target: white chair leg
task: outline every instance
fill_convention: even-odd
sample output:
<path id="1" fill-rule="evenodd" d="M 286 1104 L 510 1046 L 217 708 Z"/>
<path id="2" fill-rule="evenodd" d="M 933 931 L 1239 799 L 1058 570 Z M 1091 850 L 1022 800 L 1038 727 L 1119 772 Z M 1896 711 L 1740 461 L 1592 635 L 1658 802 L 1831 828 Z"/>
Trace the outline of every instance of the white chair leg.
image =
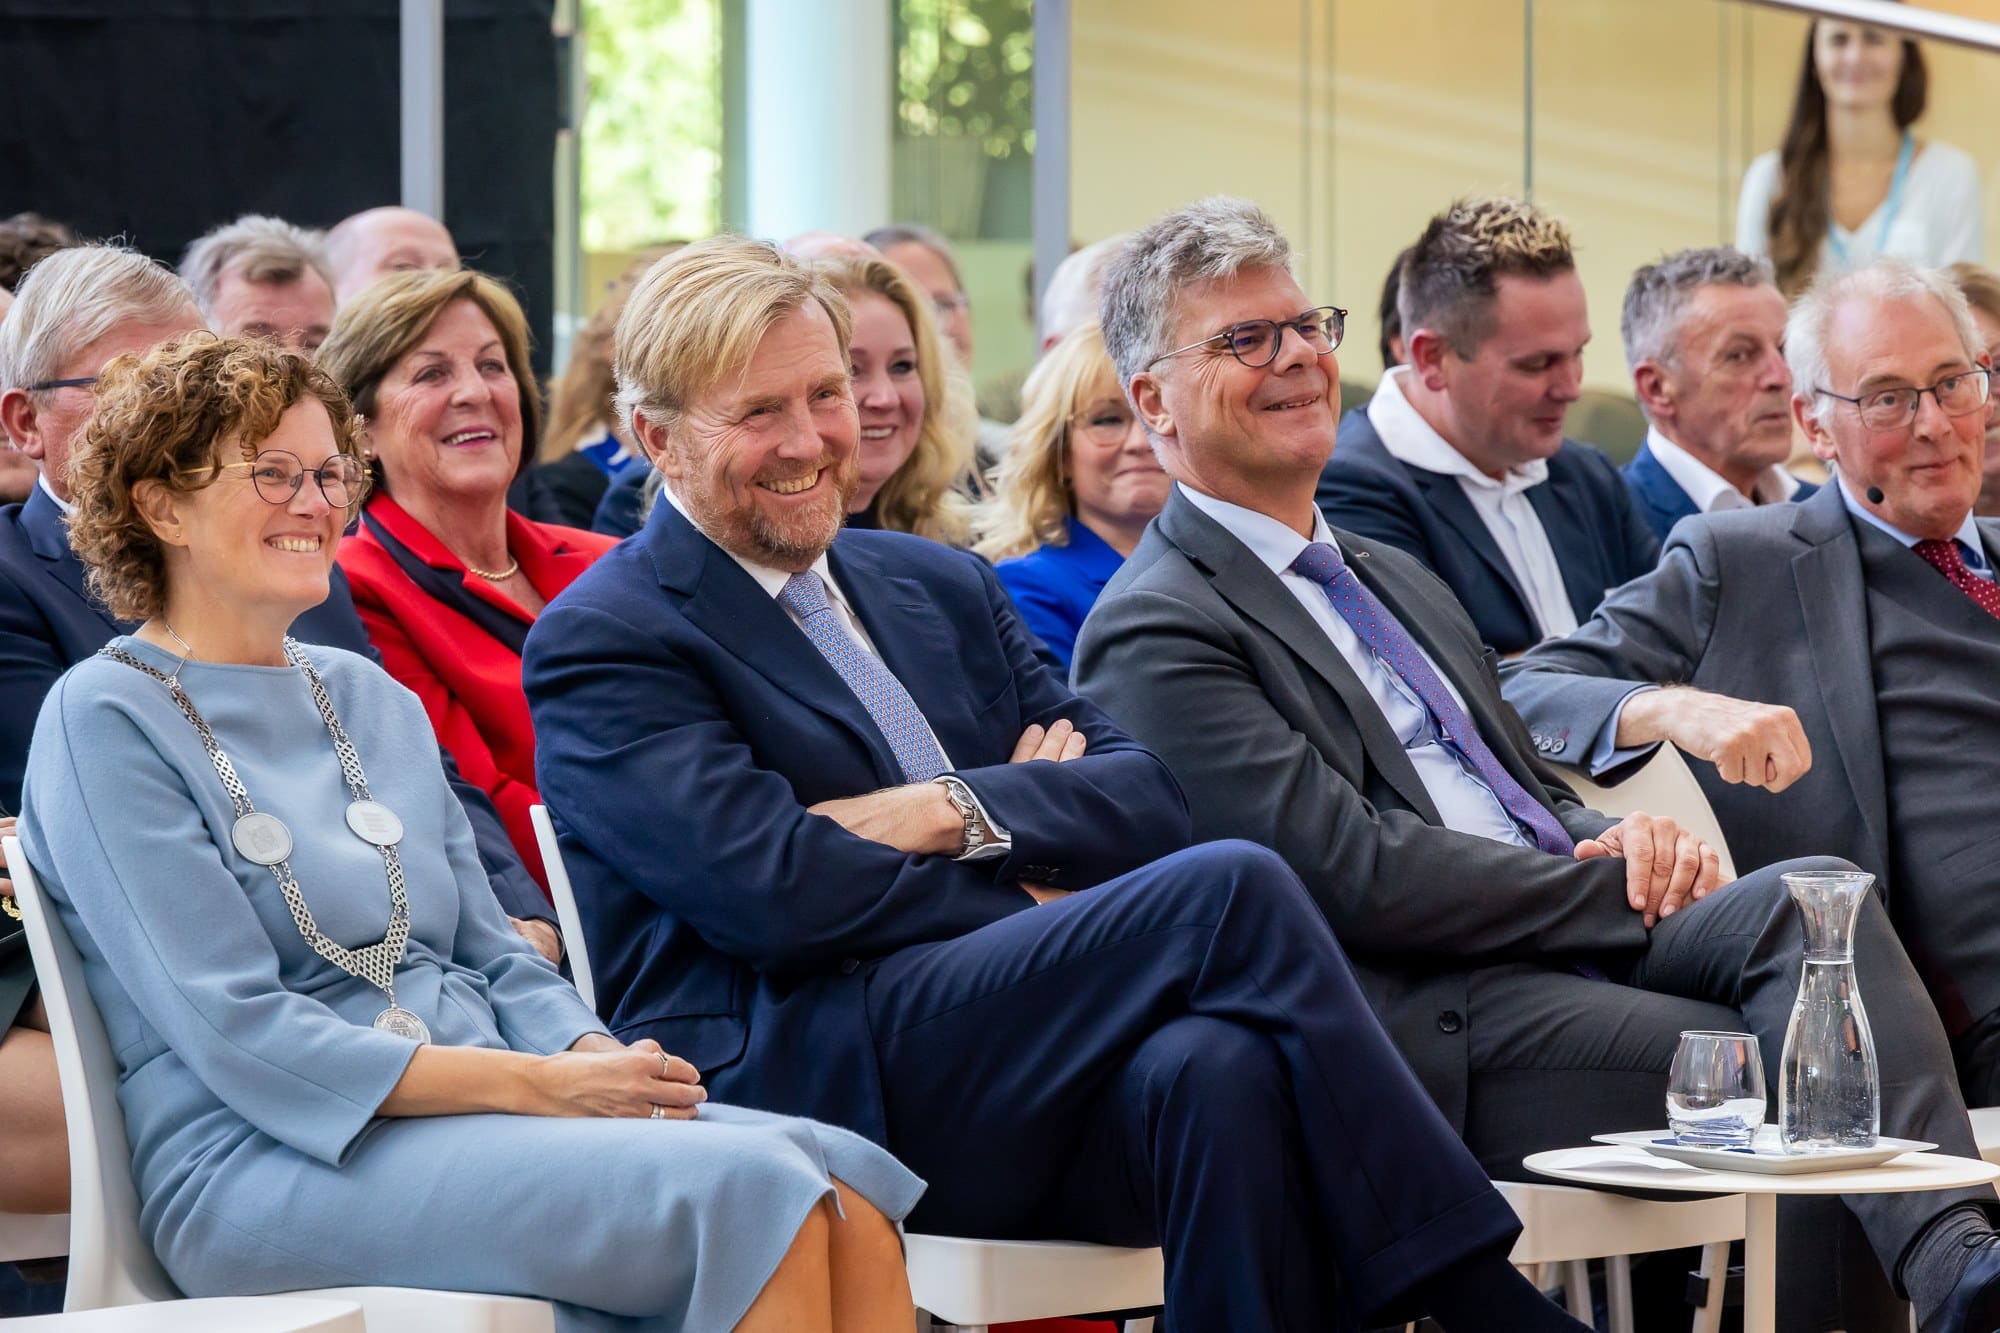
<path id="1" fill-rule="evenodd" d="M 1587 1260 L 1573 1260 L 1563 1264 L 1567 1309 L 1572 1316 L 1588 1326 L 1594 1324 L 1588 1265 Z"/>
<path id="2" fill-rule="evenodd" d="M 1629 1256 L 1620 1255 L 1605 1258 L 1608 1318 L 1610 1333 L 1634 1333 L 1634 1317 Z"/>
<path id="3" fill-rule="evenodd" d="M 1124 1333 L 1154 1333 L 1155 1327 L 1155 1319 L 1151 1316 L 1142 1316 L 1125 1321 L 1123 1325 Z"/>
<path id="4" fill-rule="evenodd" d="M 1714 1242 L 1703 1247 L 1700 1271 L 1706 1282 L 1706 1290 L 1702 1306 L 1695 1311 L 1692 1324 L 1692 1333 L 1720 1333 L 1727 1282 L 1729 1245 L 1724 1242 Z"/>

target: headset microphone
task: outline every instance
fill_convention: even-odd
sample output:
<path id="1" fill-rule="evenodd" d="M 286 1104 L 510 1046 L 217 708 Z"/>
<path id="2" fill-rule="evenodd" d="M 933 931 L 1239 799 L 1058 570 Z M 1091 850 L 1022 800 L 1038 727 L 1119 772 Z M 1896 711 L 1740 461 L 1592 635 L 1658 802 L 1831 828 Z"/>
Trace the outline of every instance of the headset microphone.
<path id="1" fill-rule="evenodd" d="M 1866 490 L 1866 498 L 1873 504 L 1879 505 L 1883 503 L 1885 498 L 1884 493 L 1879 487 L 1871 486 Z"/>

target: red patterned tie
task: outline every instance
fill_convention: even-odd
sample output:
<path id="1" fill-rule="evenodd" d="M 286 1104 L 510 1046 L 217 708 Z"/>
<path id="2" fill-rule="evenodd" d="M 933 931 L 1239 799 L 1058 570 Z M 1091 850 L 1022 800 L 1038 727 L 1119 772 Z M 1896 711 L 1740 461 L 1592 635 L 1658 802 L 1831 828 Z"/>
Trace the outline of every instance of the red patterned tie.
<path id="1" fill-rule="evenodd" d="M 1913 548 L 1918 555 L 1944 575 L 1949 581 L 1991 615 L 2000 619 L 2000 586 L 1992 580 L 1980 577 L 1969 570 L 1955 540 L 1924 539 L 1917 542 Z"/>

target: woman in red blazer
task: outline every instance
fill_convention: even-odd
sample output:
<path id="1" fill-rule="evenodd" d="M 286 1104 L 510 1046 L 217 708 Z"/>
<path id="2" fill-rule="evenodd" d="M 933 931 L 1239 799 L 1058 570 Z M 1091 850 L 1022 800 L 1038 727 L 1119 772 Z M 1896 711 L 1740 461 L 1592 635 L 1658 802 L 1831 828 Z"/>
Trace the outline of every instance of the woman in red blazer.
<path id="1" fill-rule="evenodd" d="M 365 420 L 364 437 L 378 486 L 339 554 L 363 622 L 391 674 L 418 695 L 463 775 L 489 793 L 526 865 L 547 887 L 528 812 L 539 800 L 534 783 L 534 738 L 521 682 L 521 646 L 538 613 L 615 540 L 589 532 L 531 522 L 507 510 L 507 488 L 533 459 L 542 411 L 530 365 L 527 321 L 503 285 L 472 270 L 397 273 L 371 286 L 342 309 L 317 359 L 348 391 Z"/>

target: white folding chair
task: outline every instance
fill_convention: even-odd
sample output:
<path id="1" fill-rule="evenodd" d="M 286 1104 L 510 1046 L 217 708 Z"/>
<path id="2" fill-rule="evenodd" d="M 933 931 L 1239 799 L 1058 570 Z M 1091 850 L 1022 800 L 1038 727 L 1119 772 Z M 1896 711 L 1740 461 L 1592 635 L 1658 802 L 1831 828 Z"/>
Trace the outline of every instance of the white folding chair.
<path id="1" fill-rule="evenodd" d="M 366 1333 L 367 1327 L 361 1307 L 352 1301 L 273 1296 L 181 1300 L 7 1320 L 9 1333 Z"/>
<path id="2" fill-rule="evenodd" d="M 56 1258 L 67 1255 L 70 1220 L 68 1214 L 22 1214 L 0 1213 L 0 1262 L 14 1262 Z"/>
<path id="3" fill-rule="evenodd" d="M 994 1241 L 911 1234 L 904 1239 L 913 1298 L 920 1309 L 968 1333 L 981 1333 L 990 1324 L 1160 1306 L 1163 1301 L 1163 1261 L 1159 1249 L 1130 1249 L 1073 1242 Z M 534 805 L 530 812 L 570 966 L 582 998 L 596 1008 L 587 951 L 573 889 L 546 806 Z M 1151 1319 L 1128 1321 L 1127 1333 L 1143 1333 Z"/>
<path id="4" fill-rule="evenodd" d="M 1620 816 L 1636 812 L 1672 817 L 1683 827 L 1708 841 L 1718 851 L 1722 873 L 1734 879 L 1736 872 L 1726 841 L 1707 798 L 1679 750 L 1664 742 L 1638 771 L 1614 787 L 1601 786 L 1579 770 L 1566 765 L 1556 765 L 1584 805 L 1607 815 Z"/>
<path id="5" fill-rule="evenodd" d="M 2000 1107 L 1971 1108 L 1969 1114 L 1974 1131 L 1976 1143 L 1982 1159 L 1991 1162 L 2000 1162 Z"/>
<path id="6" fill-rule="evenodd" d="M 139 1206 L 129 1167 L 132 1156 L 117 1097 L 118 1065 L 100 1015 L 84 981 L 81 960 L 59 917 L 49 906 L 16 837 L 5 838 L 4 849 L 49 1020 L 65 1104 L 71 1160 L 71 1200 L 67 1312 L 182 1299 L 139 1232 Z M 554 1311 L 547 1302 L 507 1296 L 391 1287 L 350 1287 L 286 1293 L 294 1296 L 353 1302 L 363 1309 L 371 1333 L 554 1333 Z"/>

